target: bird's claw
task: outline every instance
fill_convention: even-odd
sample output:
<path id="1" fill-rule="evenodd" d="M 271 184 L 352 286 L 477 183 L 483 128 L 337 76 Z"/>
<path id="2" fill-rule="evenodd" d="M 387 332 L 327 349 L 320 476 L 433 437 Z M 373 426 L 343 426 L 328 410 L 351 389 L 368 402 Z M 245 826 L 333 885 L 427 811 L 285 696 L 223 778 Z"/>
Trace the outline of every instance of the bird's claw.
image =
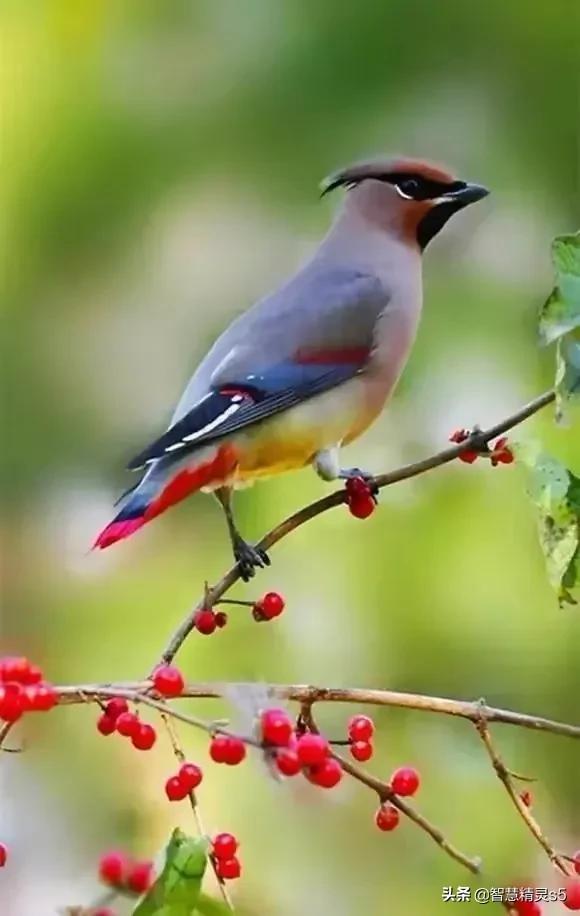
<path id="1" fill-rule="evenodd" d="M 266 552 L 262 548 L 254 547 L 241 539 L 234 545 L 234 555 L 237 562 L 240 574 L 243 580 L 247 582 L 255 575 L 256 568 L 263 568 L 269 566 L 271 561 Z"/>

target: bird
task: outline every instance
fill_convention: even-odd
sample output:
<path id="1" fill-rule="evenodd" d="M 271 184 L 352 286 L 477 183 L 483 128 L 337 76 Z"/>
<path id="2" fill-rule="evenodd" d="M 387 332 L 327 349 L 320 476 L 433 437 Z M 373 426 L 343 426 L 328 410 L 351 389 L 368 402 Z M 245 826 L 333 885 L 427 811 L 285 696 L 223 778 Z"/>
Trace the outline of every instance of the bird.
<path id="1" fill-rule="evenodd" d="M 311 465 L 324 482 L 361 476 L 372 482 L 372 473 L 341 466 L 340 450 L 361 435 L 379 415 L 396 386 L 414 342 L 422 309 L 422 255 L 428 244 L 454 214 L 490 193 L 484 186 L 460 180 L 444 168 L 427 161 L 404 157 L 359 162 L 333 173 L 321 184 L 322 196 L 339 189 L 343 200 L 331 227 L 309 260 L 278 288 L 237 317 L 218 338 L 192 376 L 176 406 L 168 429 L 134 458 L 127 468 L 142 471 L 141 481 L 121 498 L 117 515 L 99 534 L 93 547 L 103 549 L 127 537 L 195 491 L 214 492 L 223 510 L 234 556 L 241 577 L 247 582 L 257 570 L 271 564 L 266 552 L 243 539 L 235 520 L 232 501 L 233 490 L 272 475 Z"/>

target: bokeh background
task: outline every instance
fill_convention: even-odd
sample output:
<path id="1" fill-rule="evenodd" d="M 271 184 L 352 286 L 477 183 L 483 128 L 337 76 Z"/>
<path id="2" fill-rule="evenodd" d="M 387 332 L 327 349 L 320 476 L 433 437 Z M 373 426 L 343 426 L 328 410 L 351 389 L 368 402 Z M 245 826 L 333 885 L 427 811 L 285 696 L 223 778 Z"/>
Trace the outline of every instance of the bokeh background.
<path id="1" fill-rule="evenodd" d="M 203 589 L 229 566 L 227 539 L 216 504 L 196 496 L 128 541 L 98 556 L 88 549 L 129 479 L 124 461 L 162 429 L 190 372 L 227 321 L 295 269 L 324 233 L 338 199 L 318 200 L 317 182 L 335 167 L 372 153 L 401 152 L 439 160 L 493 189 L 493 196 L 455 219 L 428 251 L 425 268 L 426 308 L 418 342 L 392 405 L 372 430 L 349 450 L 351 463 L 383 471 L 437 450 L 454 427 L 497 420 L 550 384 L 553 356 L 536 348 L 535 314 L 551 283 L 549 244 L 552 236 L 580 225 L 578 130 L 579 14 L 577 0 L 331 2 L 192 0 L 5 0 L 0 13 L 4 47 L 0 63 L 3 118 L 2 553 L 3 566 L 1 651 L 27 653 L 59 684 L 139 677 L 149 670 L 170 633 Z M 451 466 L 383 492 L 380 510 L 364 525 L 339 508 L 298 531 L 273 552 L 273 568 L 235 593 L 251 599 L 271 587 L 284 593 L 289 608 L 278 622 L 257 627 L 242 610 L 214 638 L 190 638 L 178 660 L 191 680 L 248 680 L 380 687 L 470 698 L 573 721 L 579 718 L 580 618 L 576 609 L 559 610 L 545 576 L 533 516 L 517 469 Z M 275 785 L 253 759 L 236 770 L 208 767 L 200 802 L 208 826 L 232 830 L 241 838 L 245 876 L 232 890 L 239 905 L 260 916 L 440 914 L 451 908 L 440 900 L 442 885 L 510 884 L 519 878 L 554 885 L 554 875 L 511 808 L 469 724 L 424 714 L 385 710 L 376 714 L 379 735 L 372 770 L 386 778 L 395 764 L 414 763 L 424 776 L 418 805 L 461 848 L 484 857 L 487 878 L 474 881 L 410 824 L 384 836 L 373 827 L 374 798 L 355 783 L 326 794 L 302 782 Z M 0 910 L 6 916 L 41 916 L 95 897 L 95 861 L 110 846 L 153 856 L 175 823 L 192 828 L 187 807 L 167 804 L 161 787 L 175 764 L 165 740 L 147 755 L 95 731 L 96 711 L 78 706 L 26 722 L 12 739 L 26 751 L 1 760 L 0 838 L 10 847 L 10 864 L 0 875 Z M 497 741 L 512 768 L 537 777 L 535 811 L 559 849 L 580 847 L 579 747 L 563 738 L 497 727 Z M 247 490 L 237 500 L 244 529 L 255 536 L 326 489 L 308 470 Z M 573 468 L 580 470 L 579 429 L 558 430 L 547 412 L 524 427 Z M 350 709 L 325 707 L 318 716 L 330 735 L 340 736 Z M 191 758 L 208 764 L 206 740 L 184 727 L 181 736 Z M 231 707 L 189 703 L 199 716 L 232 715 Z"/>

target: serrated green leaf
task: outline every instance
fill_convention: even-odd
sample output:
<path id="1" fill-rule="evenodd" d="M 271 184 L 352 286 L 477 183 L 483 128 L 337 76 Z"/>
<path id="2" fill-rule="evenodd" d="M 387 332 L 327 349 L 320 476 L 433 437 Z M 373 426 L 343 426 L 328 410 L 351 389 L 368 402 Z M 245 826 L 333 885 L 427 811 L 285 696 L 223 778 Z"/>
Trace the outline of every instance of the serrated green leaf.
<path id="1" fill-rule="evenodd" d="M 177 827 L 173 832 L 165 851 L 165 859 L 162 871 L 147 894 L 141 900 L 133 912 L 133 916 L 193 916 L 200 898 L 201 886 L 207 863 L 208 841 L 203 838 L 191 838 Z"/>
<path id="2" fill-rule="evenodd" d="M 546 345 L 557 340 L 574 329 L 580 327 L 580 232 L 572 235 L 557 236 L 552 243 L 552 258 L 555 276 L 555 287 L 541 310 L 539 322 L 540 340 Z"/>
<path id="3" fill-rule="evenodd" d="M 556 285 L 540 313 L 539 324 L 540 340 L 546 345 L 557 341 L 555 386 L 556 396 L 556 418 L 559 423 L 564 417 L 564 410 L 566 402 L 580 394 L 580 232 L 573 235 L 560 236 L 555 238 L 552 245 L 552 256 Z"/>
<path id="4" fill-rule="evenodd" d="M 548 577 L 558 596 L 559 603 L 577 604 L 573 592 L 580 583 L 580 479 L 556 459 L 541 450 L 537 444 L 515 444 L 512 447 L 516 460 L 527 469 L 529 475 L 528 494 L 538 510 L 539 538 L 546 562 Z"/>
<path id="5" fill-rule="evenodd" d="M 566 401 L 580 398 L 580 329 L 576 329 L 558 340 L 557 344 L 555 389 L 556 393 L 556 416 L 558 421 L 563 420 Z"/>

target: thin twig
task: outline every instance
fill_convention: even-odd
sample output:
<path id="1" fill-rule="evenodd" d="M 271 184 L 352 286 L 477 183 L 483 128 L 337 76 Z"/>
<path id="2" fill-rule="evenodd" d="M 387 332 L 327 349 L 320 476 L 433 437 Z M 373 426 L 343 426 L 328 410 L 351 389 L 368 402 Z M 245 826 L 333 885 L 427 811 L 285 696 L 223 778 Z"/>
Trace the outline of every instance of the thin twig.
<path id="1" fill-rule="evenodd" d="M 377 476 L 374 480 L 379 489 L 419 475 L 453 461 L 464 451 L 484 446 L 489 441 L 513 428 L 555 400 L 555 392 L 551 390 L 544 393 L 501 422 L 485 430 L 477 431 L 461 443 L 450 447 L 418 462 L 407 465 L 393 471 Z M 171 662 L 193 628 L 194 617 L 198 610 L 215 605 L 240 577 L 238 566 L 233 566 L 212 588 L 206 588 L 203 598 L 188 614 L 171 637 L 161 657 L 163 663 Z M 267 550 L 298 528 L 315 517 L 345 502 L 345 489 L 340 489 L 308 505 L 287 518 L 265 535 L 256 546 L 261 549 Z"/>
<path id="2" fill-rule="evenodd" d="M 180 743 L 176 729 L 172 720 L 171 714 L 172 710 L 168 708 L 160 713 L 168 735 L 174 755 L 181 765 L 186 761 L 186 756 Z M 201 837 L 209 837 L 205 829 L 197 797 L 195 791 L 191 790 L 188 795 L 194 818 L 198 832 Z M 218 873 L 213 856 L 209 855 L 209 860 L 211 865 L 223 899 L 227 907 L 233 911 L 233 904 L 231 898 L 223 880 Z"/>
<path id="3" fill-rule="evenodd" d="M 338 761 L 345 772 L 377 793 L 381 803 L 390 802 L 403 814 L 429 835 L 442 850 L 474 874 L 479 874 L 481 870 L 481 862 L 479 858 L 472 858 L 462 852 L 450 843 L 439 828 L 434 825 L 410 805 L 392 791 L 388 784 L 376 778 L 340 755 L 333 752 L 332 756 Z"/>
<path id="4" fill-rule="evenodd" d="M 527 806 L 522 800 L 514 784 L 510 773 L 495 747 L 492 740 L 485 716 L 483 714 L 476 727 L 484 745 L 497 776 L 502 783 L 512 802 L 530 832 L 545 851 L 553 865 L 567 878 L 571 873 L 564 859 L 558 854 Z"/>
<path id="5" fill-rule="evenodd" d="M 7 751 L 11 750 L 4 747 L 4 743 L 15 723 L 16 722 L 4 722 L 0 728 L 0 750 Z"/>
<path id="6" fill-rule="evenodd" d="M 477 724 L 483 714 L 487 723 L 495 722 L 580 739 L 580 726 L 546 718 L 501 708 L 489 707 L 479 701 L 470 701 L 378 689 L 326 687 L 307 685 L 271 684 L 268 689 L 272 696 L 304 704 L 332 702 L 411 709 L 467 719 Z M 154 708 L 164 710 L 167 705 L 145 693 L 152 687 L 149 681 L 60 686 L 56 688 L 60 704 L 74 704 L 120 696 L 146 704 Z M 216 699 L 226 699 L 226 685 L 222 682 L 188 683 L 179 698 Z M 198 727 L 206 728 L 207 723 L 172 709 L 173 716 Z M 215 729 L 227 733 L 227 729 Z"/>
<path id="7" fill-rule="evenodd" d="M 389 802 L 394 805 L 397 809 L 431 837 L 444 852 L 475 874 L 480 872 L 481 864 L 480 860 L 471 858 L 452 845 L 445 837 L 441 830 L 435 826 L 409 804 L 401 799 L 388 784 L 378 779 L 332 750 L 331 756 L 340 763 L 342 770 L 361 783 L 376 792 L 381 803 Z M 307 701 L 301 704 L 300 719 L 312 732 L 320 733 L 312 711 L 313 703 Z"/>

